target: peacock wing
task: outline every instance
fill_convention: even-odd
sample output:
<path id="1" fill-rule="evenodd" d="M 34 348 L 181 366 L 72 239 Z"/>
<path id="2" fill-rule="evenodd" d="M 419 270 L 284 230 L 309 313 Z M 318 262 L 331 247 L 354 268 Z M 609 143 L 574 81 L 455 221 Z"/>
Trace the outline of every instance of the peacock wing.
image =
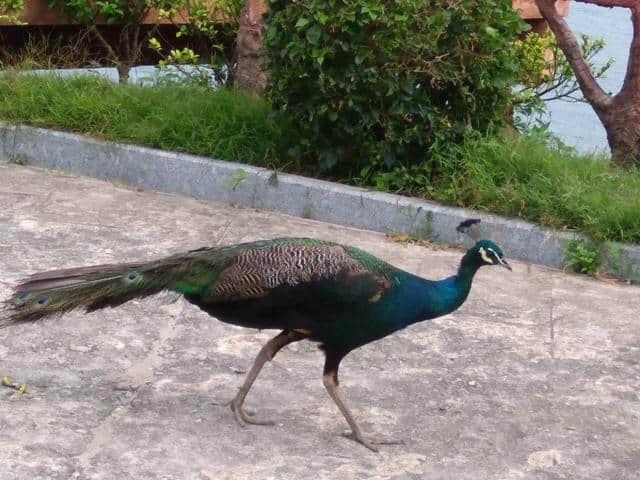
<path id="1" fill-rule="evenodd" d="M 283 298 L 291 297 L 282 293 L 287 292 L 303 292 L 314 295 L 315 299 L 341 303 L 349 303 L 370 299 L 377 300 L 390 286 L 390 282 L 383 274 L 373 271 L 351 255 L 347 248 L 340 245 L 307 239 L 280 239 L 264 244 L 254 245 L 240 250 L 229 259 L 226 266 L 219 274 L 216 279 L 200 296 L 201 300 L 208 303 L 231 302 L 263 298 L 277 295 Z"/>

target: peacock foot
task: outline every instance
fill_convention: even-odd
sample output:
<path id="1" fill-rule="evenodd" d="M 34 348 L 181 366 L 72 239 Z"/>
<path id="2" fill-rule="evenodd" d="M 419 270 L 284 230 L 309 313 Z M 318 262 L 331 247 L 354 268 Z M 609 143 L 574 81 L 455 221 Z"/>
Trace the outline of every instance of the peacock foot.
<path id="1" fill-rule="evenodd" d="M 233 412 L 236 419 L 239 424 L 244 427 L 246 424 L 261 425 L 274 425 L 275 422 L 267 420 L 261 420 L 257 419 L 252 415 L 246 412 L 243 407 L 241 402 L 235 397 L 230 403 L 230 407 Z"/>
<path id="2" fill-rule="evenodd" d="M 14 389 L 18 391 L 18 393 L 23 394 L 27 392 L 27 388 L 25 384 L 19 384 L 11 383 L 8 376 L 4 376 L 1 381 L 1 385 L 10 388 Z"/>
<path id="3" fill-rule="evenodd" d="M 387 439 L 364 435 L 360 432 L 350 432 L 352 433 L 345 434 L 345 436 L 352 439 L 361 444 L 367 448 L 375 452 L 379 451 L 376 445 L 400 445 L 404 444 L 404 440 Z"/>

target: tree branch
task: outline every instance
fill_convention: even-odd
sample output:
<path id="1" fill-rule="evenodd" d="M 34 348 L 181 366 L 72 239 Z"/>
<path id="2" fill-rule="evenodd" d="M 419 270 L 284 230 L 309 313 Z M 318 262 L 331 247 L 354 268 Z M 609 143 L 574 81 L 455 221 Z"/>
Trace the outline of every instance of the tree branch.
<path id="1" fill-rule="evenodd" d="M 633 32 L 626 73 L 621 92 L 629 92 L 637 98 L 640 94 L 640 1 L 636 1 L 631 8 L 631 19 L 633 27 Z"/>
<path id="2" fill-rule="evenodd" d="M 635 96 L 640 95 L 640 0 L 575 0 L 582 3 L 591 4 L 609 8 L 618 7 L 629 8 L 631 11 L 631 17 L 633 28 L 633 33 L 626 73 L 623 85 L 619 94 L 627 94 L 631 93 Z"/>
<path id="3" fill-rule="evenodd" d="M 140 43 L 140 24 L 137 24 L 134 29 L 133 46 L 132 50 L 133 54 L 134 62 L 137 62 L 141 54 L 142 48 L 143 46 L 141 41 Z"/>
<path id="4" fill-rule="evenodd" d="M 596 5 L 608 8 L 620 7 L 625 8 L 632 8 L 637 5 L 638 1 L 636 0 L 575 0 L 581 3 L 593 4 Z"/>
<path id="5" fill-rule="evenodd" d="M 600 87 L 583 56 L 581 49 L 574 35 L 566 22 L 557 12 L 555 8 L 555 0 L 534 0 L 543 16 L 556 36 L 558 44 L 564 53 L 574 72 L 578 82 L 586 100 L 592 105 L 596 112 L 600 113 L 606 110 L 612 102 L 612 98 Z M 632 0 L 600 0 L 605 3 L 610 3 L 612 8 L 614 3 L 625 3 Z M 594 4 L 596 0 L 584 0 Z"/>
<path id="6" fill-rule="evenodd" d="M 584 101 L 581 99 L 575 99 L 577 98 L 570 96 L 581 89 L 578 87 L 574 87 L 574 88 L 565 93 L 561 93 L 552 97 L 546 98 L 545 97 L 544 101 L 550 101 L 559 99 L 564 98 L 570 98 L 576 101 Z"/>
<path id="7" fill-rule="evenodd" d="M 110 57 L 111 62 L 117 63 L 118 59 L 118 55 L 117 54 L 105 38 L 99 31 L 96 25 L 93 23 L 88 26 L 102 45 L 103 45 L 107 52 L 107 56 Z"/>

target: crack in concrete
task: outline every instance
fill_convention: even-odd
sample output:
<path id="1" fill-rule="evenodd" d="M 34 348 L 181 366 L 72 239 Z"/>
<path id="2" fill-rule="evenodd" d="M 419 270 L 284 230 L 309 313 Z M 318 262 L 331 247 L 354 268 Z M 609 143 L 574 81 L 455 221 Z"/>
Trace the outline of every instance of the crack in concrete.
<path id="1" fill-rule="evenodd" d="M 79 474 L 79 467 L 85 471 L 89 469 L 91 465 L 91 461 L 104 447 L 110 443 L 113 438 L 113 423 L 114 419 L 118 413 L 118 410 L 122 411 L 126 410 L 122 406 L 118 406 L 111 410 L 102 422 L 96 427 L 91 430 L 93 437 L 83 452 L 77 456 L 77 464 L 75 473 Z"/>
<path id="2" fill-rule="evenodd" d="M 125 377 L 131 381 L 131 388 L 136 390 L 143 385 L 151 381 L 153 376 L 153 369 L 162 363 L 160 352 L 166 342 L 177 336 L 179 330 L 176 325 L 174 319 L 184 308 L 182 303 L 173 302 L 172 304 L 162 306 L 161 309 L 169 314 L 170 319 L 165 326 L 160 329 L 158 333 L 158 338 L 153 344 L 149 354 L 145 358 L 131 366 L 126 372 Z"/>
<path id="3" fill-rule="evenodd" d="M 159 308 L 169 315 L 169 321 L 158 331 L 158 339 L 154 341 L 149 353 L 145 357 L 128 368 L 125 374 L 123 383 L 127 383 L 127 386 L 119 388 L 134 392 L 134 394 L 125 405 L 120 405 L 112 409 L 99 425 L 92 429 L 92 439 L 82 453 L 77 456 L 76 474 L 80 474 L 79 470 L 88 470 L 91 466 L 91 460 L 110 444 L 113 438 L 113 424 L 124 415 L 138 397 L 141 386 L 151 382 L 153 375 L 153 370 L 162 364 L 161 350 L 168 341 L 176 337 L 180 331 L 175 322 L 175 318 L 184 310 L 184 303 L 173 301 L 169 304 Z"/>
<path id="4" fill-rule="evenodd" d="M 551 358 L 555 358 L 555 331 L 554 324 L 553 309 L 553 305 L 551 305 L 549 311 L 549 316 L 550 338 L 550 356 Z"/>
<path id="5" fill-rule="evenodd" d="M 552 277 L 551 282 L 550 302 L 549 309 L 549 326 L 550 344 L 549 353 L 551 358 L 554 359 L 555 357 L 555 321 L 553 313 L 554 313 L 554 298 L 553 294 L 554 290 L 554 280 Z"/>

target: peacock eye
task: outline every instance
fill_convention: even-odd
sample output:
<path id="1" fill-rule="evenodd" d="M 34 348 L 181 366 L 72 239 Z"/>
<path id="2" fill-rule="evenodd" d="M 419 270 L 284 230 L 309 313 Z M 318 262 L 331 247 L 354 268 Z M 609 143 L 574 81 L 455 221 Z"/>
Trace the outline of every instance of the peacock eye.
<path id="1" fill-rule="evenodd" d="M 490 264 L 494 264 L 494 262 L 491 257 L 491 251 L 487 252 L 484 247 L 480 247 L 479 252 L 482 259 L 485 263 Z"/>

